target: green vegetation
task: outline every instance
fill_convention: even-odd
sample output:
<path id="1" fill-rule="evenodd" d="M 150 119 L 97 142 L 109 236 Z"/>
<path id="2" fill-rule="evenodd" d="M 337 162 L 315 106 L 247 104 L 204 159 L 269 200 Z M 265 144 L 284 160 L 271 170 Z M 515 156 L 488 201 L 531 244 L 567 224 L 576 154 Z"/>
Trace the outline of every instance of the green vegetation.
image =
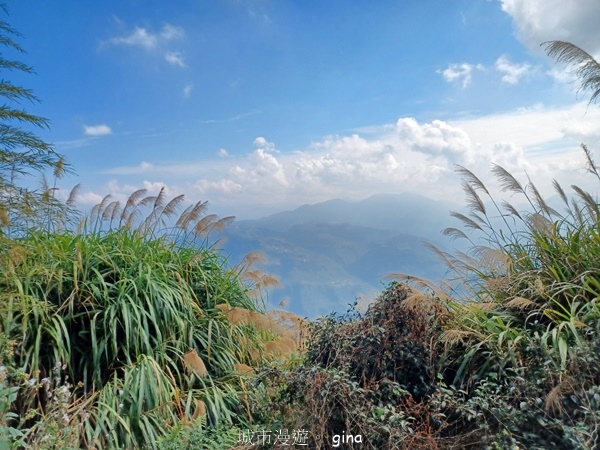
<path id="1" fill-rule="evenodd" d="M 435 449 L 490 448 L 573 449 L 594 447 L 600 438 L 600 205 L 595 196 L 574 185 L 570 197 L 556 180 L 554 186 L 560 206 L 549 203 L 529 179 L 524 184 L 499 165 L 492 169 L 502 191 L 525 200 L 526 211 L 493 197 L 489 188 L 472 172 L 460 166 L 468 211 L 451 213 L 462 225 L 445 229 L 447 237 L 469 241 L 470 251 L 451 255 L 432 246 L 454 275 L 438 285 L 399 273 L 364 314 L 353 308 L 345 315 L 331 315 L 303 327 L 293 315 L 263 311 L 252 294 L 278 282 L 252 266 L 258 256 L 252 253 L 234 268 L 211 244 L 210 236 L 234 220 L 206 214 L 206 201 L 182 208 L 183 196 L 167 200 L 162 190 L 156 197 L 136 190 L 124 205 L 107 197 L 80 221 L 72 208 L 75 192 L 63 206 L 45 181 L 40 193 L 16 185 L 17 176 L 51 169 L 58 179 L 66 168 L 64 160 L 31 132 L 17 126 L 47 126 L 47 121 L 7 105 L 11 102 L 36 99 L 30 91 L 3 81 L 0 90 L 8 104 L 2 107 L 0 148 L 0 449 L 21 448 L 43 449 L 116 448 L 184 449 L 285 448 L 302 441 L 310 448 Z M 548 43 L 548 51 L 560 61 L 577 65 L 583 89 L 593 89 L 592 102 L 598 98 L 598 65 L 590 56 L 568 43 Z M 2 45 L 20 51 L 12 38 L 18 34 L 1 22 Z M 29 72 L 30 67 L 0 58 L 0 68 Z M 588 171 L 600 181 L 600 170 L 584 145 Z"/>

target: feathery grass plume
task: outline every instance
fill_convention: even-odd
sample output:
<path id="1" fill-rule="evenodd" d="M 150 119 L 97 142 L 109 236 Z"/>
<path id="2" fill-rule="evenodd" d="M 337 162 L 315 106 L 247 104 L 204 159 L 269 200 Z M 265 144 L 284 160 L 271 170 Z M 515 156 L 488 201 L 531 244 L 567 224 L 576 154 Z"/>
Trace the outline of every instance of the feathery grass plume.
<path id="1" fill-rule="evenodd" d="M 529 190 L 533 192 L 534 198 L 534 202 L 537 207 L 541 211 L 549 218 L 553 216 L 559 216 L 558 212 L 549 206 L 535 185 L 527 175 L 528 181 L 528 186 Z"/>
<path id="2" fill-rule="evenodd" d="M 265 356 L 269 359 L 276 359 L 285 357 L 290 355 L 294 352 L 286 344 L 279 341 L 267 341 L 263 344 Z"/>
<path id="3" fill-rule="evenodd" d="M 212 230 L 215 223 L 218 219 L 218 216 L 215 214 L 209 214 L 204 217 L 195 224 L 194 229 L 194 234 L 197 236 L 207 237 Z"/>
<path id="4" fill-rule="evenodd" d="M 561 199 L 569 211 L 570 211 L 570 205 L 569 200 L 564 190 L 560 184 L 556 179 L 553 179 L 552 184 L 554 189 L 559 195 Z"/>
<path id="5" fill-rule="evenodd" d="M 220 304 L 215 305 L 215 308 L 221 311 L 222 314 L 226 314 L 231 308 L 228 304 L 224 303 Z"/>
<path id="6" fill-rule="evenodd" d="M 529 228 L 534 231 L 538 233 L 543 234 L 547 236 L 551 236 L 553 232 L 554 225 L 550 219 L 543 215 L 537 212 L 526 214 L 526 222 Z"/>
<path id="7" fill-rule="evenodd" d="M 187 230 L 190 224 L 196 223 L 203 214 L 204 214 L 208 207 L 208 201 L 199 201 L 192 207 L 190 207 L 184 211 L 174 226 L 183 230 Z"/>
<path id="8" fill-rule="evenodd" d="M 516 296 L 509 300 L 506 304 L 507 307 L 510 308 L 524 309 L 539 308 L 541 305 L 529 299 L 520 296 Z"/>
<path id="9" fill-rule="evenodd" d="M 213 224 L 212 229 L 213 231 L 217 231 L 217 232 L 221 231 L 235 221 L 235 216 L 227 216 L 218 220 Z"/>
<path id="10" fill-rule="evenodd" d="M 470 241 L 470 239 L 466 233 L 459 229 L 454 227 L 448 227 L 441 231 L 443 235 L 450 238 L 452 240 L 464 239 Z"/>
<path id="11" fill-rule="evenodd" d="M 494 163 L 492 166 L 492 172 L 498 180 L 501 188 L 503 192 L 509 192 L 521 194 L 527 196 L 526 192 L 521 184 L 513 175 L 500 165 Z"/>
<path id="12" fill-rule="evenodd" d="M 244 308 L 238 307 L 233 307 L 227 312 L 227 316 L 228 320 L 232 325 L 245 324 L 249 324 L 249 313 L 251 312 Z"/>
<path id="13" fill-rule="evenodd" d="M 194 413 L 191 419 L 193 421 L 192 422 L 198 419 L 199 418 L 207 415 L 207 410 L 206 403 L 202 400 L 196 399 L 195 401 L 194 399 L 195 408 Z"/>
<path id="14" fill-rule="evenodd" d="M 153 205 L 152 209 L 155 210 L 161 208 L 163 208 L 165 200 L 166 192 L 165 188 L 166 187 L 162 186 L 153 204 Z"/>
<path id="15" fill-rule="evenodd" d="M 520 214 L 514 206 L 504 199 L 502 202 L 502 206 L 508 213 L 521 220 L 523 220 L 523 219 Z"/>
<path id="16" fill-rule="evenodd" d="M 476 230 L 483 231 L 483 229 L 479 223 L 478 223 L 474 220 L 461 213 L 454 211 L 450 213 L 451 216 L 459 220 L 468 228 L 470 228 Z"/>
<path id="17" fill-rule="evenodd" d="M 471 171 L 460 165 L 455 165 L 455 170 L 460 176 L 462 178 L 470 185 L 471 185 L 476 189 L 480 190 L 489 196 L 490 194 L 484 183 Z"/>
<path id="18" fill-rule="evenodd" d="M 71 190 L 68 196 L 66 203 L 67 206 L 71 208 L 74 207 L 75 203 L 81 187 L 81 183 L 77 183 Z"/>
<path id="19" fill-rule="evenodd" d="M 481 214 L 486 215 L 486 210 L 485 205 L 473 186 L 465 181 L 463 181 L 462 186 L 466 196 L 467 206 L 473 211 L 477 212 Z"/>
<path id="20" fill-rule="evenodd" d="M 562 401 L 565 396 L 573 391 L 573 387 L 570 376 L 563 376 L 559 383 L 551 389 L 548 393 L 546 397 L 545 404 L 545 411 L 552 414 L 557 415 L 564 413 L 564 409 Z"/>
<path id="21" fill-rule="evenodd" d="M 290 337 L 298 346 L 303 332 L 307 329 L 308 323 L 304 318 L 295 314 L 286 311 L 276 310 L 270 310 L 266 313 L 278 327 L 278 334 L 283 337 Z"/>
<path id="22" fill-rule="evenodd" d="M 399 281 L 409 286 L 414 286 L 418 289 L 427 289 L 431 291 L 434 297 L 444 302 L 451 301 L 452 299 L 439 284 L 421 277 L 400 273 L 390 273 L 385 276 L 385 280 Z M 436 248 L 433 244 L 425 243 L 426 246 L 441 252 L 442 251 Z"/>
<path id="23" fill-rule="evenodd" d="M 586 160 L 586 169 L 589 173 L 594 174 L 600 181 L 600 173 L 594 159 L 593 158 L 591 153 L 587 146 L 585 144 L 581 144 L 581 148 L 582 148 L 585 154 Z"/>
<path id="24" fill-rule="evenodd" d="M 406 298 L 401 301 L 401 307 L 406 310 L 416 312 L 420 312 L 424 311 L 435 314 L 435 315 L 444 316 L 448 314 L 448 308 L 437 301 L 429 295 L 423 294 L 422 292 L 408 289 Z"/>
<path id="25" fill-rule="evenodd" d="M 203 378 L 208 376 L 208 372 L 205 365 L 203 360 L 197 353 L 195 349 L 191 349 L 186 353 L 183 356 L 184 361 L 187 368 L 198 376 Z"/>
<path id="26" fill-rule="evenodd" d="M 180 194 L 169 201 L 165 206 L 162 212 L 162 214 L 169 218 L 173 217 L 177 212 L 177 211 L 183 202 L 185 198 L 185 194 Z"/>
<path id="27" fill-rule="evenodd" d="M 571 185 L 572 188 L 581 199 L 583 201 L 589 217 L 595 222 L 600 219 L 600 207 L 597 202 L 590 193 L 585 191 L 576 185 Z"/>
<path id="28" fill-rule="evenodd" d="M 107 221 L 114 217 L 115 215 L 115 209 L 119 210 L 118 209 L 120 205 L 120 201 L 112 201 L 107 205 L 101 213 L 99 213 L 103 221 Z"/>
<path id="29" fill-rule="evenodd" d="M 101 215 L 101 211 L 103 211 L 106 206 L 111 198 L 112 198 L 112 194 L 107 194 L 101 201 L 101 202 L 95 205 L 92 209 L 90 215 L 90 221 L 95 222 L 96 222 L 100 219 Z"/>
<path id="30" fill-rule="evenodd" d="M 144 197 L 147 193 L 147 189 L 138 189 L 131 194 L 128 199 L 122 212 L 120 217 L 118 226 L 119 228 L 124 225 L 130 222 L 130 217 L 136 209 L 140 199 Z"/>
<path id="31" fill-rule="evenodd" d="M 241 363 L 237 363 L 235 364 L 234 365 L 234 372 L 239 375 L 246 376 L 250 376 L 255 374 L 255 372 L 253 368 L 245 364 Z"/>
<path id="32" fill-rule="evenodd" d="M 295 340 L 290 337 L 286 336 L 282 336 L 280 339 L 281 344 L 287 346 L 290 350 L 291 352 L 295 352 L 297 349 L 297 344 Z"/>
<path id="33" fill-rule="evenodd" d="M 10 219 L 5 205 L 0 205 L 0 226 L 4 227 L 8 227 L 10 224 Z"/>
<path id="34" fill-rule="evenodd" d="M 509 270 L 511 262 L 510 257 L 504 249 L 490 247 L 480 245 L 482 246 L 476 246 L 472 249 L 476 260 L 480 266 L 484 271 L 496 274 L 506 274 Z"/>
<path id="35" fill-rule="evenodd" d="M 562 41 L 549 41 L 542 44 L 549 56 L 554 58 L 557 62 L 576 67 L 575 73 L 580 82 L 579 91 L 593 91 L 588 104 L 595 103 L 600 95 L 600 65 L 591 55 L 575 45 L 571 43 Z"/>

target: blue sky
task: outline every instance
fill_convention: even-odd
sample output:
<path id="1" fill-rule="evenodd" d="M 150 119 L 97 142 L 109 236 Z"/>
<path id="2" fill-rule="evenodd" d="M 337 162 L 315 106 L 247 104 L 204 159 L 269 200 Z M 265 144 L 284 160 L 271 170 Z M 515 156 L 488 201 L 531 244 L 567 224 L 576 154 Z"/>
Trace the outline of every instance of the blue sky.
<path id="1" fill-rule="evenodd" d="M 600 150 L 600 114 L 597 106 L 587 107 L 587 96 L 577 94 L 572 76 L 546 56 L 539 44 L 548 40 L 568 40 L 600 57 L 600 3 L 596 0 L 325 0 L 183 0 L 175 2 L 131 0 L 41 2 L 21 0 L 8 2 L 8 22 L 24 35 L 19 41 L 28 53 L 13 56 L 34 67 L 36 75 L 8 74 L 9 79 L 32 89 L 42 102 L 27 109 L 52 120 L 52 128 L 42 136 L 69 160 L 78 175 L 61 181 L 65 189 L 82 182 L 80 205 L 84 209 L 108 194 L 123 202 L 136 188 L 145 187 L 152 193 L 164 185 L 171 195 L 185 194 L 189 202 L 208 200 L 214 213 L 248 218 L 333 198 L 360 199 L 376 193 L 416 192 L 438 199 L 461 200 L 460 185 L 452 165 L 463 164 L 486 179 L 493 161 L 521 176 L 526 171 L 547 193 L 553 176 L 566 185 L 576 183 L 586 186 L 580 142 Z"/>

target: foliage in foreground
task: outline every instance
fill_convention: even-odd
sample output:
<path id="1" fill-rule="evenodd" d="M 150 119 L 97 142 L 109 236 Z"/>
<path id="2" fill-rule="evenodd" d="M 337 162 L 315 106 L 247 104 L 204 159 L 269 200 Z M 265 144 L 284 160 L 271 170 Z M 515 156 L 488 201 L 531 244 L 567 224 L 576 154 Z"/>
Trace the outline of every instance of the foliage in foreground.
<path id="1" fill-rule="evenodd" d="M 497 203 L 486 186 L 473 173 L 461 167 L 469 212 L 452 214 L 464 227 L 444 230 L 447 236 L 469 240 L 471 247 L 467 253 L 448 254 L 435 249 L 455 275 L 439 286 L 424 280 L 394 275 L 408 284 L 392 283 L 363 316 L 351 310 L 346 316 L 330 316 L 313 325 L 306 361 L 296 369 L 274 373 L 257 392 L 269 398 L 258 402 L 257 413 L 276 428 L 302 428 L 310 431 L 314 448 L 335 448 L 334 435 L 361 435 L 363 444 L 354 448 L 391 449 L 425 448 L 430 449 L 497 448 L 566 449 L 590 448 L 599 442 L 600 398 L 600 207 L 594 197 L 575 185 L 570 199 L 557 181 L 553 183 L 564 208 L 548 204 L 531 181 L 525 186 L 499 165 L 492 169 L 505 192 L 522 195 L 531 209 L 519 212 L 510 202 Z M 584 147 L 590 173 L 598 177 L 599 172 L 588 150 Z"/>
<path id="2" fill-rule="evenodd" d="M 257 307 L 247 293 L 250 287 L 240 282 L 240 273 L 231 269 L 216 250 L 191 244 L 226 223 L 204 213 L 205 203 L 194 204 L 182 213 L 172 228 L 161 228 L 170 221 L 182 197 L 166 202 L 162 191 L 158 196 L 145 196 L 141 190 L 131 196 L 125 207 L 106 201 L 97 207 L 81 232 L 50 232 L 32 230 L 9 247 L 0 260 L 1 331 L 14 345 L 7 376 L 11 386 L 19 386 L 17 398 L 10 397 L 15 415 L 5 417 L 5 423 L 27 431 L 29 443 L 41 442 L 61 429 L 73 431 L 72 445 L 88 448 L 156 448 L 160 437 L 176 424 L 204 416 L 210 425 L 247 423 L 248 417 L 242 403 L 243 388 L 234 366 L 244 357 L 239 344 L 263 339 L 251 328 L 231 325 L 216 306 L 225 304 L 253 311 Z M 53 419 L 58 425 L 54 431 L 46 429 Z M 56 405 L 57 396 L 65 394 L 66 398 Z"/>

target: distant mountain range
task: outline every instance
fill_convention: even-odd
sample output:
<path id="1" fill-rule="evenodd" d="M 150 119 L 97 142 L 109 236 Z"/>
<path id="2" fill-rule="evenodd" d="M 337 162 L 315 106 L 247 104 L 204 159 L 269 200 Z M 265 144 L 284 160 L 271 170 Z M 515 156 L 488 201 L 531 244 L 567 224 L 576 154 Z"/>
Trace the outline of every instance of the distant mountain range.
<path id="1" fill-rule="evenodd" d="M 342 312 L 359 297 L 365 301 L 374 298 L 387 282 L 384 277 L 391 272 L 400 272 L 436 280 L 443 278 L 445 267 L 436 255 L 423 246 L 423 241 L 431 242 L 442 248 L 449 248 L 450 242 L 440 234 L 443 228 L 454 225 L 449 215 L 450 210 L 462 210 L 461 205 L 437 201 L 415 194 L 396 195 L 377 195 L 361 201 L 332 200 L 312 205 L 304 205 L 292 211 L 286 211 L 256 220 L 244 220 L 233 223 L 225 233 L 227 239 L 223 247 L 233 263 L 240 261 L 248 252 L 261 251 L 267 256 L 268 264 L 261 266 L 265 271 L 278 277 L 283 286 L 270 292 L 268 302 L 269 308 L 277 308 L 280 301 L 285 300 L 287 310 L 311 318 L 334 311 Z"/>

